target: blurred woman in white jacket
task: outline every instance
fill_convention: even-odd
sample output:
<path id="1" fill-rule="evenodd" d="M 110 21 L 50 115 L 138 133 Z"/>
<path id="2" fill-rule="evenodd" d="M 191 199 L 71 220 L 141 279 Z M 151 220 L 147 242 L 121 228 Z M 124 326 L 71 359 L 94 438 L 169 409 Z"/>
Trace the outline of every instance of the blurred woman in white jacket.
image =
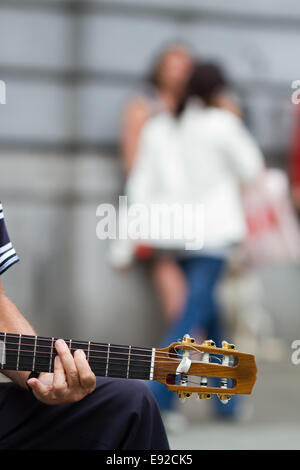
<path id="1" fill-rule="evenodd" d="M 155 117 L 148 122 L 143 129 L 137 156 L 137 161 L 127 183 L 127 192 L 130 203 L 146 204 L 149 208 L 152 204 L 202 204 L 204 211 L 203 249 L 192 251 L 184 251 L 186 240 L 163 239 L 151 240 L 151 244 L 157 249 L 158 256 L 166 251 L 172 253 L 184 275 L 188 286 L 188 294 L 181 317 L 172 325 L 162 342 L 163 347 L 197 328 L 205 331 L 205 335 L 220 344 L 220 315 L 215 299 L 215 288 L 222 274 L 229 253 L 232 246 L 242 241 L 246 233 L 246 225 L 240 196 L 241 186 L 252 182 L 259 177 L 263 169 L 263 157 L 256 143 L 239 118 L 231 112 L 215 107 L 222 97 L 222 90 L 210 88 L 209 92 L 204 88 L 201 73 L 201 66 L 196 66 L 189 85 L 187 105 L 177 118 L 166 112 Z M 173 403 L 171 393 L 159 383 L 152 383 L 152 389 L 163 411 L 171 411 Z M 225 416 L 234 413 L 234 399 L 232 405 L 218 409 L 219 413 Z M 189 217 L 185 217 L 185 228 L 191 231 L 194 226 L 193 213 Z M 163 222 L 165 230 L 172 229 L 171 220 L 166 218 Z"/>

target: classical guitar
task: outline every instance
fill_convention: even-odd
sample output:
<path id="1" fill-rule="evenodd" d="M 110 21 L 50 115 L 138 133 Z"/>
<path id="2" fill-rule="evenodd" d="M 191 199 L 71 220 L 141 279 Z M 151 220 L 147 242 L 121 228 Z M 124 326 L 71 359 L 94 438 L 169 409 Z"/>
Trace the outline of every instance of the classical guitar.
<path id="1" fill-rule="evenodd" d="M 217 347 L 212 340 L 205 341 L 201 344 L 197 344 L 189 335 L 185 335 L 182 341 L 177 341 L 164 348 L 150 348 L 118 345 L 88 341 L 65 340 L 72 354 L 77 349 L 83 349 L 89 363 L 95 375 L 99 376 L 161 381 L 170 390 L 178 393 L 179 398 L 184 399 L 191 397 L 195 393 L 198 399 L 209 399 L 216 393 L 222 402 L 226 404 L 233 394 L 250 394 L 256 381 L 256 366 L 254 356 L 237 351 L 234 345 L 226 342 L 222 342 L 222 347 Z M 56 353 L 55 344 L 56 338 L 13 334 L 1 332 L 0 337 L 0 369 L 45 372 L 52 372 Z"/>

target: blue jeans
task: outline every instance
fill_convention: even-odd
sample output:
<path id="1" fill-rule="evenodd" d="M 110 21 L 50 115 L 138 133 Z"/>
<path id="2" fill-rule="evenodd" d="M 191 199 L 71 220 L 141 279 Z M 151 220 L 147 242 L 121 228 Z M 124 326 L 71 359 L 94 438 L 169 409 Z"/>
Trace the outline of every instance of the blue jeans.
<path id="1" fill-rule="evenodd" d="M 171 327 L 163 339 L 160 347 L 166 347 L 171 343 L 180 339 L 187 333 L 191 335 L 195 329 L 205 329 L 206 339 L 211 339 L 215 341 L 217 346 L 221 346 L 222 336 L 221 320 L 215 296 L 215 288 L 223 272 L 225 265 L 225 259 L 220 257 L 204 256 L 197 256 L 183 259 L 178 262 L 186 278 L 188 289 L 188 294 L 185 305 L 183 314 Z M 155 396 L 162 411 L 168 411 L 173 408 L 176 395 L 168 390 L 166 386 L 158 382 L 151 382 L 150 385 L 152 391 Z M 232 398 L 227 405 L 223 405 L 216 396 L 215 399 L 216 411 L 219 416 L 231 416 L 235 413 L 236 403 L 236 397 Z"/>

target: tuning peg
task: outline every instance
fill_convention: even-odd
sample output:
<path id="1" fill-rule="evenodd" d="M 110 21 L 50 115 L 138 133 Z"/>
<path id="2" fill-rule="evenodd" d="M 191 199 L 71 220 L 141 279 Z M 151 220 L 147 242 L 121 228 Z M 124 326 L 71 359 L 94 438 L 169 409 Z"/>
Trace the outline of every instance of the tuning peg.
<path id="1" fill-rule="evenodd" d="M 216 345 L 216 343 L 212 340 L 206 340 L 201 344 L 205 346 L 215 347 Z"/>
<path id="2" fill-rule="evenodd" d="M 187 398 L 189 398 L 193 395 L 189 392 L 178 391 L 177 394 L 178 392 L 178 396 L 180 399 L 184 399 L 185 400 Z"/>
<path id="3" fill-rule="evenodd" d="M 197 397 L 198 401 L 200 399 L 210 399 L 212 398 L 212 394 L 208 393 L 197 393 Z"/>
<path id="4" fill-rule="evenodd" d="M 229 343 L 226 341 L 222 341 L 222 348 L 227 349 L 235 350 L 236 348 L 234 344 Z"/>
<path id="5" fill-rule="evenodd" d="M 220 400 L 223 404 L 227 404 L 232 397 L 231 395 L 225 394 L 218 394 L 218 396 Z"/>
<path id="6" fill-rule="evenodd" d="M 185 334 L 183 338 L 182 342 L 187 344 L 191 344 L 195 343 L 195 339 L 190 337 L 190 335 L 189 334 Z"/>

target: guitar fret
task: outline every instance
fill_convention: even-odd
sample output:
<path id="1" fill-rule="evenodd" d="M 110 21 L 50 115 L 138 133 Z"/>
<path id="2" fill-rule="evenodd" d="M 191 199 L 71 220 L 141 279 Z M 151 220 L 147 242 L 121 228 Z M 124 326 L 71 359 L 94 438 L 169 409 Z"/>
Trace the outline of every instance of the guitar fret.
<path id="1" fill-rule="evenodd" d="M 49 367 L 49 372 L 53 371 L 52 370 L 52 366 L 53 352 L 54 341 L 54 337 L 52 337 L 51 344 L 50 354 Z"/>
<path id="2" fill-rule="evenodd" d="M 151 361 L 150 369 L 149 380 L 153 380 L 154 373 L 155 357 L 155 352 L 156 352 L 155 348 L 152 348 L 152 352 Z"/>
<path id="3" fill-rule="evenodd" d="M 4 367 L 6 360 L 6 337 L 7 333 L 5 332 L 4 331 L 3 344 L 1 354 L 1 369 L 4 369 Z"/>
<path id="4" fill-rule="evenodd" d="M 32 364 L 32 371 L 36 370 L 35 369 L 36 354 L 37 342 L 37 336 L 35 336 L 34 345 L 33 361 Z"/>
<path id="5" fill-rule="evenodd" d="M 149 376 L 151 371 L 151 360 L 153 352 L 152 349 L 142 348 L 143 349 L 133 347 L 131 352 L 130 369 L 129 374 L 129 378 L 140 379 L 145 380 L 149 380 Z"/>
<path id="6" fill-rule="evenodd" d="M 35 370 L 39 372 L 51 372 L 51 351 L 52 353 L 51 345 L 53 340 L 49 337 L 42 337 L 38 336 L 37 340 L 36 353 Z"/>
<path id="7" fill-rule="evenodd" d="M 110 344 L 108 344 L 107 353 L 106 367 L 105 376 L 106 378 L 108 375 L 109 359 L 110 349 Z"/>
<path id="8" fill-rule="evenodd" d="M 129 347 L 128 357 L 127 370 L 126 377 L 128 380 L 129 376 L 130 360 L 131 350 L 131 344 Z"/>
<path id="9" fill-rule="evenodd" d="M 83 342 L 74 340 L 70 339 L 72 340 L 69 340 L 69 344 L 71 353 L 74 355 L 74 353 L 78 350 L 82 350 L 85 354 L 88 361 L 88 342 Z"/>
<path id="10" fill-rule="evenodd" d="M 19 366 L 20 356 L 21 342 L 22 336 L 21 334 L 19 335 L 18 350 L 17 357 L 16 370 L 19 370 Z"/>
<path id="11" fill-rule="evenodd" d="M 90 346 L 91 342 L 89 340 L 88 344 L 87 359 L 88 363 L 89 362 L 90 356 Z"/>

